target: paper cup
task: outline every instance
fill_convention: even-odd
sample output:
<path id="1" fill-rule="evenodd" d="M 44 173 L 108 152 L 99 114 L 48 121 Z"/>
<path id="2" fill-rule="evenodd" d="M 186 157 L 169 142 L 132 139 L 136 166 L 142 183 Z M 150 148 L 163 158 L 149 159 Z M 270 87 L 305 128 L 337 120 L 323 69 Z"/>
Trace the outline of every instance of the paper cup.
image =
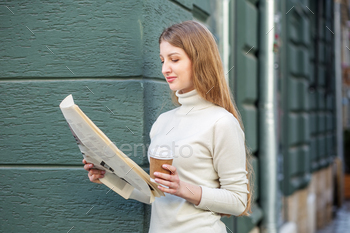
<path id="1" fill-rule="evenodd" d="M 163 149 L 158 147 L 159 148 L 155 148 L 149 152 L 150 160 L 150 179 L 151 181 L 156 183 L 155 181 L 154 171 L 155 172 L 159 172 L 167 174 L 171 174 L 171 171 L 168 170 L 163 168 L 162 165 L 165 164 L 172 165 L 173 159 L 174 157 L 172 151 L 167 149 Z M 164 187 L 168 188 L 168 187 L 161 184 L 157 183 L 158 184 L 163 186 Z"/>

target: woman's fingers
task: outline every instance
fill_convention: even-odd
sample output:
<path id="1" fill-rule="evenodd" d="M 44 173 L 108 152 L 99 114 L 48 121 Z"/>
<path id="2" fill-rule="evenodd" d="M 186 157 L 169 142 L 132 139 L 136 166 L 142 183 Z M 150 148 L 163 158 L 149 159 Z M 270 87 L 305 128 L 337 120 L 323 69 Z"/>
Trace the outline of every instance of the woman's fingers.
<path id="1" fill-rule="evenodd" d="M 90 175 L 88 176 L 98 175 L 95 177 L 99 178 L 102 178 L 104 176 L 105 172 L 104 170 L 92 169 L 90 169 L 88 173 Z"/>
<path id="2" fill-rule="evenodd" d="M 94 165 L 90 163 L 84 165 L 84 169 L 88 171 L 93 168 Z"/>
<path id="3" fill-rule="evenodd" d="M 171 173 L 171 175 L 175 175 L 176 171 L 176 167 L 172 166 L 173 165 L 164 164 L 161 166 L 165 169 L 170 171 Z"/>
<path id="4" fill-rule="evenodd" d="M 84 167 L 85 170 L 88 171 L 88 176 L 90 181 L 96 183 L 102 183 L 99 179 L 104 177 L 105 171 L 103 170 L 93 169 L 94 165 L 95 164 L 89 163 L 84 159 L 83 158 L 82 163 L 85 164 Z"/>
<path id="5" fill-rule="evenodd" d="M 98 183 L 102 183 L 97 176 L 98 175 L 90 175 L 92 176 L 88 175 L 89 178 L 91 182 Z M 100 178 L 102 178 L 101 176 Z"/>
<path id="6" fill-rule="evenodd" d="M 94 169 L 90 169 L 89 172 L 90 175 L 104 175 L 105 173 L 105 171 L 103 170 Z"/>
<path id="7" fill-rule="evenodd" d="M 91 182 L 98 183 L 102 183 L 99 179 L 104 177 L 105 171 L 103 170 L 91 169 L 88 174 L 88 176 Z"/>

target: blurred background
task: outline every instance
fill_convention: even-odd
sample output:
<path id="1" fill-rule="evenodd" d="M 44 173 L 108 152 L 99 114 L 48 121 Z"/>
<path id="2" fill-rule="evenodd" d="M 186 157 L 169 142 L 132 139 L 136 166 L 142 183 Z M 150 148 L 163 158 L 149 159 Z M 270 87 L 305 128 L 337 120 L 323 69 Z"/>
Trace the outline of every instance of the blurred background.
<path id="1" fill-rule="evenodd" d="M 276 232 L 291 233 L 302 232 L 346 232 L 350 226 L 350 29 L 350 6 L 348 0 L 219 0 L 192 0 L 46 1 L 0 1 L 0 204 L 0 232 L 148 232 L 150 206 L 131 200 L 126 200 L 104 186 L 91 183 L 82 164 L 82 156 L 58 105 L 67 95 L 72 94 L 76 103 L 99 128 L 122 150 L 148 172 L 147 152 L 150 127 L 160 114 L 173 108 L 168 85 L 161 73 L 158 38 L 164 27 L 187 20 L 193 20 L 204 23 L 215 36 L 224 66 L 227 81 L 233 93 L 244 123 L 247 143 L 253 155 L 252 162 L 255 171 L 253 208 L 251 216 L 223 218 L 229 232 L 241 233 Z"/>

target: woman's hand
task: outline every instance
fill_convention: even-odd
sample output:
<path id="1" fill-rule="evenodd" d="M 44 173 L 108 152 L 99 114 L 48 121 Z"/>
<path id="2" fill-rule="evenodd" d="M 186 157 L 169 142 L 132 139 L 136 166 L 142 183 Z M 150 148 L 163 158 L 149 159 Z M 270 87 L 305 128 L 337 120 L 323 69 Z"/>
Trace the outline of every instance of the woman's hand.
<path id="1" fill-rule="evenodd" d="M 164 164 L 163 163 L 162 167 L 172 172 L 171 173 L 170 175 L 168 174 L 157 172 L 154 173 L 155 177 L 156 177 L 155 181 L 158 183 L 168 187 L 170 188 L 166 188 L 160 185 L 158 187 L 161 191 L 181 197 L 192 203 L 198 206 L 201 200 L 202 190 L 200 186 L 180 181 L 176 168 L 176 167 L 170 165 Z M 228 218 L 232 215 L 220 213 L 221 217 L 226 217 Z"/>
<path id="2" fill-rule="evenodd" d="M 84 159 L 82 161 L 85 165 L 84 164 L 84 169 L 88 171 L 88 176 L 91 182 L 98 183 L 103 183 L 98 179 L 104 177 L 105 172 L 104 170 L 92 169 L 92 168 L 94 165 L 90 163 L 86 163 L 88 162 Z"/>
<path id="3" fill-rule="evenodd" d="M 170 171 L 171 173 L 170 175 L 168 174 L 157 172 L 154 173 L 155 177 L 155 181 L 160 184 L 162 184 L 165 186 L 169 187 L 170 188 L 166 188 L 160 185 L 158 187 L 161 191 L 178 196 L 179 196 L 180 190 L 180 180 L 177 172 L 175 167 L 170 165 L 164 164 L 161 166 L 165 169 Z"/>
<path id="4" fill-rule="evenodd" d="M 180 180 L 177 172 L 176 167 L 170 165 L 164 164 L 163 163 L 162 167 L 172 172 L 171 173 L 170 175 L 168 174 L 157 172 L 154 173 L 156 179 L 154 180 L 158 183 L 168 187 L 169 188 L 166 188 L 160 185 L 158 187 L 161 191 L 181 197 L 194 204 L 197 205 L 200 203 L 202 192 L 201 187 L 197 185 L 190 184 Z"/>

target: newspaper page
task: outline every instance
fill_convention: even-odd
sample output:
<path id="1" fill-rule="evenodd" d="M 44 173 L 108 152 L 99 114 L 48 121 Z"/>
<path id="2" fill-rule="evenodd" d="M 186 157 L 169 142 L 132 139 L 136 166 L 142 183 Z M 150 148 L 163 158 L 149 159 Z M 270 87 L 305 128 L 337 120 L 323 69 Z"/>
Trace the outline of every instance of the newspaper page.
<path id="1" fill-rule="evenodd" d="M 134 188 L 138 189 L 141 192 L 150 197 L 150 202 L 152 203 L 156 197 L 164 196 L 163 192 L 157 188 L 157 184 L 151 182 L 148 174 L 114 145 L 104 133 L 86 116 L 74 102 L 72 95 L 68 95 L 60 104 L 60 108 L 67 122 L 83 156 L 88 163 L 94 163 L 94 168 L 106 171 L 104 178 L 101 178 L 100 181 L 114 191 L 126 199 L 128 199 Z"/>

